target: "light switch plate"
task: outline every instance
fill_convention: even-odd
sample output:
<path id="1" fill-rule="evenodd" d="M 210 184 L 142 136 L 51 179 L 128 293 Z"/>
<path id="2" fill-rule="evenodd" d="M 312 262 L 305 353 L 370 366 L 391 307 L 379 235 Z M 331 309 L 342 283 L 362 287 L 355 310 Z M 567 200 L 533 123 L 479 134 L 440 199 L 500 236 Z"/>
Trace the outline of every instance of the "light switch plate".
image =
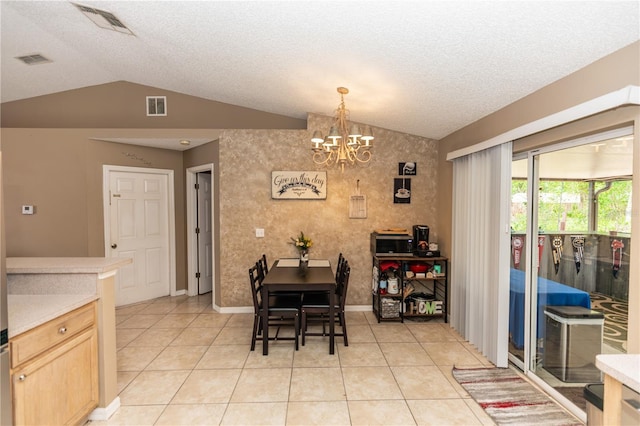
<path id="1" fill-rule="evenodd" d="M 25 215 L 30 215 L 34 214 L 34 207 L 31 205 L 23 205 L 22 208 L 22 214 Z"/>
<path id="2" fill-rule="evenodd" d="M 264 228 L 256 228 L 256 238 L 264 238 L 265 236 L 265 232 Z"/>

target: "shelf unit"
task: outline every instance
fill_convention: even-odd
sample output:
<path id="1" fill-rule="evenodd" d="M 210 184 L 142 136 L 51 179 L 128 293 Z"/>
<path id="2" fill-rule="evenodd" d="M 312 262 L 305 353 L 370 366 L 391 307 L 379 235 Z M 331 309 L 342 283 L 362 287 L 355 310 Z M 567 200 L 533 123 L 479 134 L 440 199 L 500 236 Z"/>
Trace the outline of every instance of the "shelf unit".
<path id="1" fill-rule="evenodd" d="M 404 322 L 404 318 L 413 319 L 426 319 L 442 317 L 447 323 L 448 287 L 448 259 L 444 257 L 421 257 L 409 255 L 401 256 L 373 256 L 372 301 L 373 311 L 378 321 L 395 321 Z M 389 263 L 397 265 L 396 274 L 398 281 L 398 294 L 381 293 L 380 283 L 383 270 Z M 412 269 L 425 271 L 416 274 Z M 439 268 L 440 273 L 433 273 Z"/>

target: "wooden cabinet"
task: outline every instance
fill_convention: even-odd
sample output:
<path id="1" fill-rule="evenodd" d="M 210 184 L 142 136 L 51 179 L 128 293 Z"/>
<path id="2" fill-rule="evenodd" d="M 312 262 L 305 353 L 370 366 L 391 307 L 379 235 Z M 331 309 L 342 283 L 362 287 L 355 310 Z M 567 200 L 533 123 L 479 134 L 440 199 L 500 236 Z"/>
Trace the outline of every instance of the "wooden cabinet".
<path id="1" fill-rule="evenodd" d="M 373 256 L 373 282 L 372 286 L 373 310 L 378 322 L 385 321 L 399 321 L 403 322 L 406 317 L 415 319 L 441 317 L 447 322 L 448 288 L 448 259 L 443 257 L 436 257 L 428 258 L 415 256 L 381 257 Z"/>
<path id="2" fill-rule="evenodd" d="M 96 313 L 96 303 L 93 302 L 15 337 L 10 341 L 12 357 L 12 367 L 11 371 L 13 395 L 14 421 L 15 425 L 57 425 L 78 424 L 85 421 L 90 412 L 98 405 L 98 363 Z"/>

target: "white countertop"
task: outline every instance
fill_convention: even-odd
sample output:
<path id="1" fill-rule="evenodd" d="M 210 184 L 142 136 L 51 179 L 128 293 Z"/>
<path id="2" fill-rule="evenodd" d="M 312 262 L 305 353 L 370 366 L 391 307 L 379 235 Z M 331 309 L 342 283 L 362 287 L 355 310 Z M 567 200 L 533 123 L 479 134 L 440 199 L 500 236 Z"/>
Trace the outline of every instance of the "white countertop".
<path id="1" fill-rule="evenodd" d="M 90 273 L 103 274 L 117 269 L 133 262 L 130 258 L 83 257 L 82 257 L 8 257 L 6 260 L 6 269 L 8 274 L 41 274 L 72 273 L 83 274 Z"/>
<path id="2" fill-rule="evenodd" d="M 7 295 L 8 301 L 8 329 L 9 339 L 53 319 L 93 301 L 99 297 L 95 294 L 91 295 L 85 294 L 58 294 L 36 295 Z"/>
<path id="3" fill-rule="evenodd" d="M 640 393 L 640 354 L 601 354 L 596 356 L 596 366 L 604 373 L 612 377 L 635 391 Z"/>
<path id="4" fill-rule="evenodd" d="M 99 281 L 116 273 L 119 268 L 132 262 L 131 258 L 79 257 L 10 257 L 6 259 L 8 302 L 8 327 L 9 337 L 15 336 L 93 301 L 99 299 Z"/>

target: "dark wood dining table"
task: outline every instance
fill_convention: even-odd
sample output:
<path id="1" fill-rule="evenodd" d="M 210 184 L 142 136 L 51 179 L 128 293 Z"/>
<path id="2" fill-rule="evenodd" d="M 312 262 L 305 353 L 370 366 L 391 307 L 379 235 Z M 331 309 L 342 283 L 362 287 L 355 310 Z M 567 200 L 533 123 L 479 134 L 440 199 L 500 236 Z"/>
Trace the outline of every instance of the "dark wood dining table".
<path id="1" fill-rule="evenodd" d="M 310 260 L 307 268 L 303 270 L 291 259 L 278 259 L 269 270 L 262 283 L 262 300 L 268 304 L 269 292 L 278 291 L 306 292 L 313 291 L 328 291 L 332 301 L 334 296 L 336 287 L 335 276 L 328 260 Z M 329 353 L 334 355 L 335 326 L 334 321 L 334 305 L 329 303 Z M 263 337 L 263 355 L 268 355 L 269 327 L 264 325 L 262 329 Z M 268 306 L 264 306 L 262 312 L 262 324 L 268 324 Z"/>

